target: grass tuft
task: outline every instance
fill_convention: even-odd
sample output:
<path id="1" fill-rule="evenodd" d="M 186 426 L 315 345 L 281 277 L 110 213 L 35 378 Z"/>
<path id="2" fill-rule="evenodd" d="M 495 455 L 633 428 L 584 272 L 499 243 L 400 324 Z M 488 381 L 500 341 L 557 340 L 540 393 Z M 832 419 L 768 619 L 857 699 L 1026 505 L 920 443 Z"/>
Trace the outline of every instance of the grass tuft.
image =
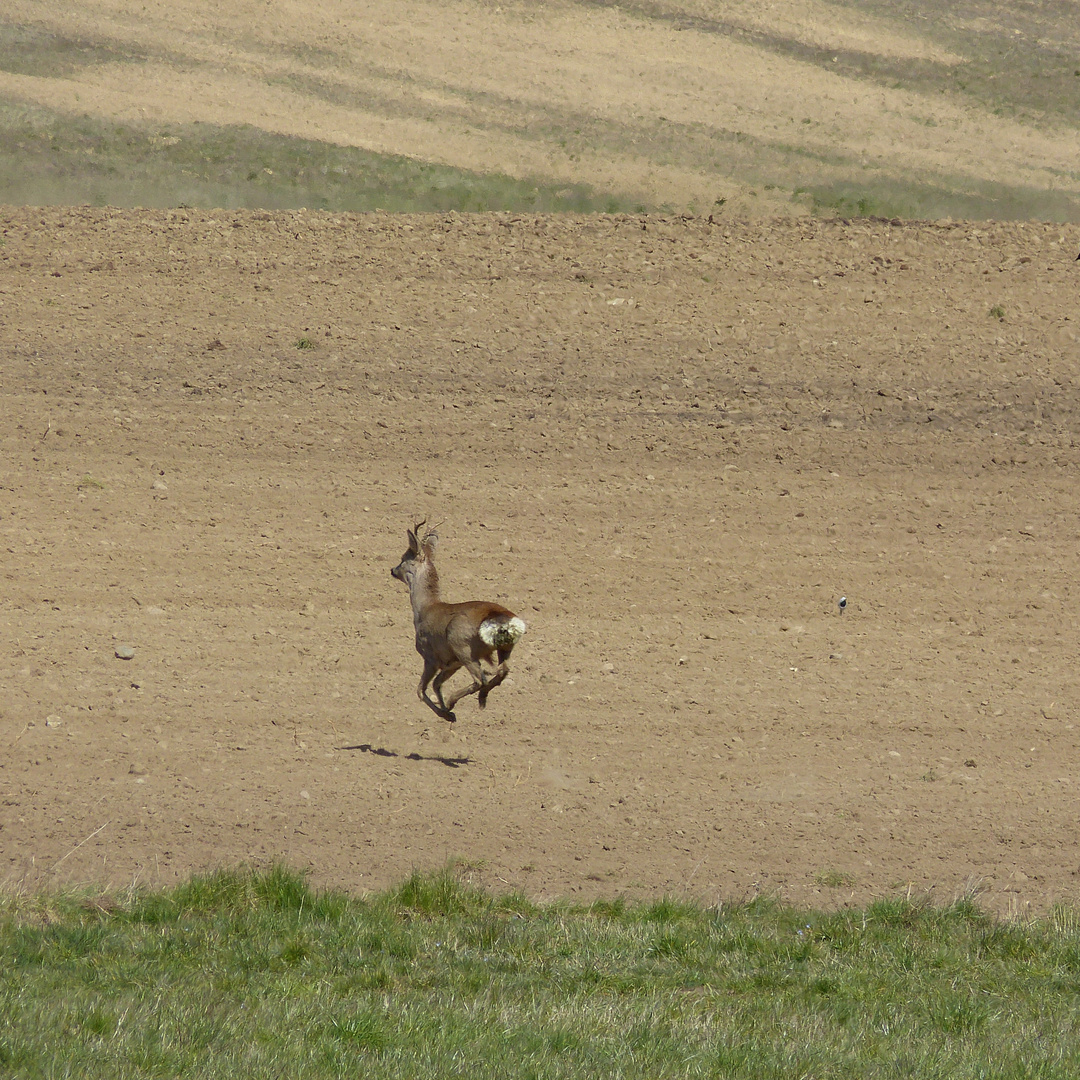
<path id="1" fill-rule="evenodd" d="M 423 915 L 429 918 L 480 914 L 486 912 L 491 902 L 485 894 L 464 884 L 449 868 L 435 874 L 426 874 L 416 871 L 389 896 L 397 907 L 411 913 Z"/>

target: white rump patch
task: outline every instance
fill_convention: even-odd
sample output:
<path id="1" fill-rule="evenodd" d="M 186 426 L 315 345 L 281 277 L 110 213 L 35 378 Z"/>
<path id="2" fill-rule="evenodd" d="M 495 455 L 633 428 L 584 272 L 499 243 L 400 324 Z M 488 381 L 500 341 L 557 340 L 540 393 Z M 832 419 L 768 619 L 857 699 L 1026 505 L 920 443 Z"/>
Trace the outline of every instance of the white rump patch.
<path id="1" fill-rule="evenodd" d="M 522 619 L 516 616 L 508 620 L 490 618 L 481 623 L 479 630 L 479 636 L 484 643 L 493 648 L 504 648 L 513 646 L 526 631 L 526 625 Z"/>

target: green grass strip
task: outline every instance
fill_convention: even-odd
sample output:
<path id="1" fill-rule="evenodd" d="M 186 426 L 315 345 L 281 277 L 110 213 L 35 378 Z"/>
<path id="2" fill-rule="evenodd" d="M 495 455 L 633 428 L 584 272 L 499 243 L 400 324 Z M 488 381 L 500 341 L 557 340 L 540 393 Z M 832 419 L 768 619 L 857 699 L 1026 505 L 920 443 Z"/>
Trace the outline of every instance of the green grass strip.
<path id="1" fill-rule="evenodd" d="M 304 209 L 340 212 L 476 212 L 480 211 L 612 213 L 645 209 L 638 204 L 583 184 L 559 184 L 541 179 L 517 179 L 497 173 L 482 173 L 319 141 L 274 134 L 249 125 L 177 124 L 120 124 L 0 99 L 0 204 L 221 208 Z"/>
<path id="2" fill-rule="evenodd" d="M 710 908 L 679 900 L 536 906 L 520 895 L 495 896 L 470 886 L 451 871 L 413 877 L 389 892 L 363 899 L 312 890 L 303 877 L 278 866 L 268 871 L 232 870 L 194 878 L 170 890 L 100 897 L 72 893 L 0 898 L 0 1075 L 7 1077 L 516 1077 L 949 1078 L 1073 1078 L 1080 1074 L 1080 918 L 1067 908 L 1023 925 L 996 921 L 967 900 L 942 908 L 899 899 L 837 912 L 802 911 L 765 900 Z"/>

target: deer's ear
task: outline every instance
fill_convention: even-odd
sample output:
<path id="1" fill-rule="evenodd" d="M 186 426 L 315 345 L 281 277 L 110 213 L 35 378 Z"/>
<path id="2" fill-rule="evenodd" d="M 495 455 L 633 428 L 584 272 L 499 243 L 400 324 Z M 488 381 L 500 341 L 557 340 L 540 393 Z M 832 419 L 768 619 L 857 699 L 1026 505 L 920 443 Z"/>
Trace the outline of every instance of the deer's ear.
<path id="1" fill-rule="evenodd" d="M 418 554 L 422 549 L 422 544 L 419 538 L 421 530 L 426 522 L 426 518 L 418 523 L 414 528 L 408 530 L 408 535 L 411 549 Z"/>
<path id="2" fill-rule="evenodd" d="M 425 536 L 423 542 L 423 546 L 425 550 L 433 553 L 437 547 L 438 539 L 437 533 L 433 531 L 429 531 Z"/>

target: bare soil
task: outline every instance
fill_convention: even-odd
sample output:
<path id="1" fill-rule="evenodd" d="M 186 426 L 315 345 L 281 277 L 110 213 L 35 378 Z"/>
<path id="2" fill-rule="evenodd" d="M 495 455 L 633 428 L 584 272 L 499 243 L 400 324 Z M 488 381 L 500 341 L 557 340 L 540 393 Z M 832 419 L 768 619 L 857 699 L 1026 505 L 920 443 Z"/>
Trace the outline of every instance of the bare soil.
<path id="1" fill-rule="evenodd" d="M 767 893 L 800 903 L 839 905 L 910 890 L 947 900 L 966 890 L 1005 914 L 1078 897 L 1077 809 L 1080 755 L 1078 492 L 1080 401 L 1076 242 L 1055 225 L 811 221 L 737 224 L 678 217 L 537 218 L 9 209 L 0 211 L 0 741 L 0 879 L 7 885 L 167 883 L 213 865 L 280 860 L 311 871 L 316 883 L 364 891 L 459 857 L 487 884 L 540 897 L 684 894 L 714 901 Z M 447 599 L 491 598 L 519 612 L 530 627 L 484 713 L 466 698 L 452 727 L 419 703 L 408 594 L 389 574 L 405 546 L 405 529 L 423 517 L 441 522 L 439 564 Z"/>

